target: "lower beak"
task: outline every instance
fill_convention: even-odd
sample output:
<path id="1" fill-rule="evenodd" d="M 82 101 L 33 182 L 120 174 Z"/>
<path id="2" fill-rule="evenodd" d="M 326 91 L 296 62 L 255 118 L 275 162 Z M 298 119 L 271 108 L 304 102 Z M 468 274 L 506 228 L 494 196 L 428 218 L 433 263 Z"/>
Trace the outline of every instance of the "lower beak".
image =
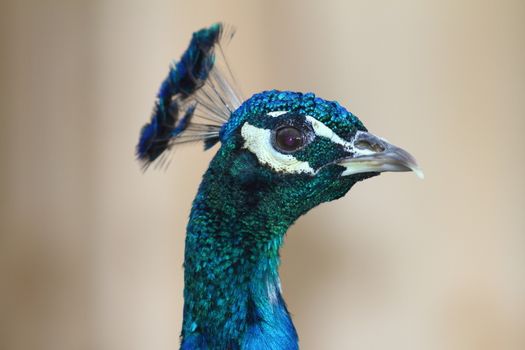
<path id="1" fill-rule="evenodd" d="M 351 143 L 351 156 L 340 159 L 337 163 L 346 168 L 340 176 L 346 176 L 354 174 L 369 172 L 384 172 L 391 171 L 396 172 L 413 171 L 419 178 L 424 179 L 424 174 L 417 164 L 415 158 L 406 151 L 389 143 L 383 139 L 367 132 L 358 131 Z"/>

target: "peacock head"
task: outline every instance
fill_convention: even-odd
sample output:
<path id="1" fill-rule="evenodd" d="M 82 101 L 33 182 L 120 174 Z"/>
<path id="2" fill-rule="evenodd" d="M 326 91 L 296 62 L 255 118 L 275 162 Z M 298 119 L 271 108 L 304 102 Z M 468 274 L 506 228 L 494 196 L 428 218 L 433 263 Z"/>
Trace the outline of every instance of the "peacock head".
<path id="1" fill-rule="evenodd" d="M 414 158 L 407 152 L 368 132 L 361 121 L 337 102 L 324 100 L 311 93 L 305 93 L 271 90 L 254 95 L 234 111 L 229 121 L 222 126 L 219 138 L 230 155 L 231 163 L 222 158 L 223 162 L 230 163 L 230 174 L 234 175 L 239 182 L 262 190 L 271 185 L 274 192 L 278 192 L 281 204 L 292 203 L 293 207 L 302 206 L 306 210 L 320 203 L 341 197 L 357 182 L 380 174 L 386 171 L 413 171 L 419 176 L 423 176 Z"/>
<path id="2" fill-rule="evenodd" d="M 279 210 L 300 214 L 321 203 L 341 197 L 357 182 L 386 171 L 414 171 L 418 176 L 423 177 L 414 158 L 407 152 L 368 132 L 360 120 L 336 102 L 324 100 L 311 93 L 304 93 L 272 90 L 256 94 L 243 103 L 228 65 L 221 69 L 215 56 L 215 47 L 222 54 L 221 38 L 230 38 L 232 34 L 221 25 L 216 25 L 195 33 L 188 49 L 177 64 L 173 65 L 161 88 L 151 122 L 145 126 L 137 149 L 139 157 L 147 165 L 175 145 L 183 142 L 204 141 L 206 150 L 220 141 L 222 145 L 210 166 L 211 172 L 239 190 L 249 193 L 248 203 L 267 206 Z"/>

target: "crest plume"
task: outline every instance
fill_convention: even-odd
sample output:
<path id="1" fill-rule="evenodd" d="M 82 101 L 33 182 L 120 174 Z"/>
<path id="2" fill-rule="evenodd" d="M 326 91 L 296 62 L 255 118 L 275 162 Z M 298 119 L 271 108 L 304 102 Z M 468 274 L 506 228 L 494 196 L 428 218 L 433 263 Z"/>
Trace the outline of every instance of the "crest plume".
<path id="1" fill-rule="evenodd" d="M 205 149 L 210 148 L 219 141 L 219 133 L 222 126 L 229 118 L 232 112 L 240 106 L 243 100 L 225 57 L 223 47 L 230 41 L 234 34 L 233 28 L 218 23 L 206 28 L 195 32 L 189 45 L 179 61 L 171 64 L 168 75 L 164 80 L 159 90 L 150 121 L 142 128 L 139 142 L 136 149 L 137 156 L 146 169 L 154 160 L 164 164 L 167 152 L 176 144 L 200 141 L 204 142 Z"/>

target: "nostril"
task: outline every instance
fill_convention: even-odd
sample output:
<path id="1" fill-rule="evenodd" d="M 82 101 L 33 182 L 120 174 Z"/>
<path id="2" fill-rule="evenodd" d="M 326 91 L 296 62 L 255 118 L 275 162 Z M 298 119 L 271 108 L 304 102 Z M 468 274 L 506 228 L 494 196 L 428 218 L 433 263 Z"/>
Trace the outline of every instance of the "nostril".
<path id="1" fill-rule="evenodd" d="M 370 141 L 364 140 L 360 140 L 356 142 L 355 143 L 354 145 L 358 148 L 362 149 L 366 149 L 377 153 L 382 152 L 386 149 L 381 145 L 378 143 L 368 142 Z"/>

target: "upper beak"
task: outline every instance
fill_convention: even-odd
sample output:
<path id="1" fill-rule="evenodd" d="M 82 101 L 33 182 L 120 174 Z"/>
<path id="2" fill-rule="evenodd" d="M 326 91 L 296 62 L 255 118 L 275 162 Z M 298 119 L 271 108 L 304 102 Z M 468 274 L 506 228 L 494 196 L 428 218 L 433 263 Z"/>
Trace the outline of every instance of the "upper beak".
<path id="1" fill-rule="evenodd" d="M 424 174 L 417 164 L 415 158 L 406 151 L 389 143 L 385 140 L 370 133 L 366 132 L 358 131 L 350 145 L 352 155 L 336 162 L 346 168 L 340 176 L 345 176 L 355 174 L 368 172 L 405 171 L 413 171 L 419 178 L 424 179 Z"/>

